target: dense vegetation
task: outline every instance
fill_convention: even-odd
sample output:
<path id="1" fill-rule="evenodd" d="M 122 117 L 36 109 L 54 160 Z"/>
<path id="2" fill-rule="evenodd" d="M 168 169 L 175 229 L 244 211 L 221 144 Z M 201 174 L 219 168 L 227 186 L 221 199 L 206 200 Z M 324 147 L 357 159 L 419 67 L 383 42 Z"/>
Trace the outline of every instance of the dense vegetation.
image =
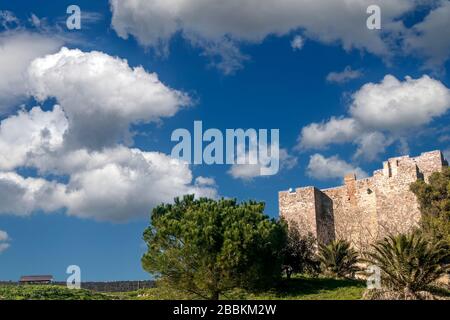
<path id="1" fill-rule="evenodd" d="M 410 189 L 416 195 L 422 215 L 421 222 L 419 228 L 409 234 L 402 234 L 386 237 L 372 246 L 372 250 L 365 253 L 367 261 L 379 267 L 382 272 L 383 285 L 388 289 L 396 293 L 399 298 L 410 298 L 418 297 L 418 293 L 432 290 L 436 280 L 449 273 L 450 253 L 450 167 L 445 167 L 442 172 L 434 172 L 426 183 L 422 178 L 410 185 Z M 444 289 L 445 296 L 448 290 Z"/>
<path id="2" fill-rule="evenodd" d="M 81 290 L 72 290 L 63 286 L 51 285 L 5 285 L 0 287 L 0 300 L 102 300 L 113 299 L 113 296 L 97 293 L 87 290 L 79 289 Z"/>
<path id="3" fill-rule="evenodd" d="M 180 289 L 206 299 L 218 299 L 221 293 L 233 288 L 258 289 L 270 287 L 281 278 L 281 254 L 286 238 L 286 224 L 268 218 L 264 213 L 264 204 L 252 201 L 239 203 L 231 199 L 216 200 L 203 198 L 197 199 L 190 195 L 175 200 L 174 204 L 160 205 L 153 210 L 151 217 L 151 226 L 144 231 L 144 239 L 149 249 L 142 259 L 142 267 L 170 287 Z"/>
<path id="4" fill-rule="evenodd" d="M 416 196 L 420 205 L 420 209 L 422 213 L 421 230 L 425 236 L 432 241 L 439 241 L 443 240 L 450 244 L 450 168 L 446 167 L 442 172 L 436 172 L 431 175 L 429 179 L 429 183 L 419 180 L 411 185 L 411 190 Z"/>
<path id="5" fill-rule="evenodd" d="M 249 291 L 237 288 L 226 291 L 221 295 L 221 299 L 228 300 L 281 300 L 285 299 L 294 300 L 354 300 L 361 299 L 365 288 L 364 282 L 352 280 L 339 280 L 320 277 L 316 277 L 294 276 L 291 280 L 283 279 L 278 286 L 268 290 L 258 291 Z M 21 300 L 25 299 L 34 300 L 103 300 L 107 299 L 134 300 L 183 300 L 202 299 L 199 296 L 188 292 L 160 284 L 157 288 L 145 289 L 122 293 L 106 293 L 102 294 L 96 293 L 86 290 L 70 290 L 63 287 L 49 285 L 35 286 L 34 285 L 18 286 L 9 285 L 5 286 L 0 286 L 0 300 L 4 299 L 11 300 Z"/>
<path id="6" fill-rule="evenodd" d="M 379 266 L 383 272 L 382 277 L 386 286 L 391 289 L 403 292 L 406 296 L 413 295 L 417 292 L 427 290 L 430 285 L 448 271 L 448 265 L 444 262 L 450 255 L 450 251 L 448 245 L 442 241 L 435 242 L 426 240 L 420 233 L 417 232 L 407 235 L 390 236 L 373 245 L 373 250 L 367 253 L 369 263 Z"/>
<path id="7" fill-rule="evenodd" d="M 294 275 L 291 279 L 284 279 L 271 289 L 258 291 L 250 291 L 238 288 L 231 289 L 222 293 L 221 299 L 226 300 L 358 300 L 362 298 L 365 287 L 365 283 L 361 281 L 345 279 L 332 279 L 330 278 Z M 137 299 L 152 300 L 167 299 L 171 300 L 200 299 L 197 295 L 191 294 L 184 291 L 162 286 L 155 288 L 142 290 L 128 294 L 130 299 Z"/>
<path id="8" fill-rule="evenodd" d="M 283 260 L 283 270 L 288 278 L 290 278 L 292 274 L 300 274 L 317 275 L 320 271 L 320 263 L 317 258 L 316 254 L 317 248 L 317 242 L 314 236 L 311 233 L 303 237 L 297 224 L 291 223 L 289 227 L 287 240 L 282 252 Z"/>

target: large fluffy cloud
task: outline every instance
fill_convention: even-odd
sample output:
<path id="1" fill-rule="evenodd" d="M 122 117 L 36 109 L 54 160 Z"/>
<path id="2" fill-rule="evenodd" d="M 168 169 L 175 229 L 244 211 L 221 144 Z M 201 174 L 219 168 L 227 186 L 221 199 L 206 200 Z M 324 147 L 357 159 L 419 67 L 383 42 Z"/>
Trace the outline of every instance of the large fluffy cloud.
<path id="1" fill-rule="evenodd" d="M 299 138 L 299 147 L 302 149 L 309 149 L 307 148 L 319 149 L 323 148 L 332 143 L 343 143 L 351 141 L 361 132 L 359 125 L 353 118 L 338 118 L 332 117 L 329 121 L 318 123 L 312 123 L 302 128 L 301 134 Z"/>
<path id="2" fill-rule="evenodd" d="M 215 188 L 208 186 L 196 186 L 192 184 L 193 178 L 188 166 L 180 161 L 163 154 L 155 152 L 143 152 L 138 149 L 119 148 L 108 150 L 103 153 L 85 154 L 88 168 L 72 174 L 68 187 L 68 213 L 78 216 L 87 217 L 94 217 L 101 220 L 123 220 L 132 217 L 139 217 L 149 213 L 149 209 L 162 202 L 171 202 L 175 196 L 194 193 L 198 196 L 215 197 Z"/>
<path id="3" fill-rule="evenodd" d="M 52 212 L 61 209 L 66 209 L 69 215 L 104 220 L 120 221 L 132 218 L 145 216 L 152 207 L 162 202 L 169 202 L 176 196 L 191 193 L 201 196 L 216 197 L 216 190 L 213 184 L 207 182 L 211 179 L 201 178 L 195 182 L 188 165 L 159 152 L 145 152 L 135 148 L 131 149 L 121 145 L 96 151 L 89 150 L 85 148 L 69 149 L 64 146 L 63 141 L 67 121 L 58 105 L 51 111 L 45 112 L 36 107 L 28 112 L 21 111 L 18 115 L 6 119 L 1 123 L 0 140 L 1 157 L 0 166 L 3 170 L 12 170 L 22 167 L 36 168 L 42 176 L 56 176 L 67 177 L 67 182 L 53 181 L 38 177 L 24 177 L 13 171 L 0 171 L 0 213 L 22 215 L 28 215 L 36 211 Z M 14 135 L 18 135 L 18 144 L 13 140 Z"/>
<path id="4" fill-rule="evenodd" d="M 189 193 L 199 196 L 216 197 L 216 186 L 210 178 L 200 177 L 194 178 L 188 164 L 158 152 L 150 152 L 127 147 L 123 142 L 132 123 L 154 121 L 173 115 L 182 107 L 191 103 L 189 97 L 184 93 L 170 88 L 159 81 L 156 74 L 146 72 L 142 67 L 130 68 L 126 61 L 100 52 L 85 52 L 63 48 L 57 53 L 33 60 L 30 64 L 25 79 L 27 83 L 27 93 L 32 95 L 39 101 L 44 102 L 49 98 L 55 98 L 58 104 L 48 111 L 37 106 L 29 110 L 22 109 L 0 122 L 0 214 L 29 215 L 36 211 L 53 212 L 62 209 L 70 215 L 98 220 L 119 221 L 146 216 L 156 204 L 171 201 L 174 197 Z M 37 174 L 27 174 L 29 168 Z"/>
<path id="5" fill-rule="evenodd" d="M 63 143 L 63 136 L 68 127 L 68 121 L 60 106 L 55 106 L 53 110 L 45 112 L 41 108 L 37 107 L 32 108 L 29 112 L 23 111 L 19 111 L 17 115 L 10 116 L 0 123 L 0 170 L 12 170 L 18 167 L 28 165 L 29 160 L 34 157 L 43 155 L 61 148 Z"/>
<path id="6" fill-rule="evenodd" d="M 393 20 L 414 8 L 415 0 L 349 0 L 345 1 L 287 0 L 178 0 L 167 1 L 127 0 L 110 0 L 112 14 L 112 26 L 120 37 L 125 38 L 132 35 L 143 45 L 161 48 L 166 51 L 170 40 L 178 31 L 191 42 L 204 48 L 217 47 L 224 43 L 236 43 L 243 42 L 258 43 L 270 35 L 284 35 L 301 28 L 307 37 L 326 43 L 340 43 L 346 51 L 353 48 L 362 49 L 381 56 L 389 56 L 389 47 L 383 39 L 383 32 L 374 32 L 366 27 L 367 9 L 370 5 L 381 5 L 383 17 L 383 31 L 399 28 Z M 227 50 L 213 52 L 229 58 L 229 46 Z M 229 72 L 234 70 L 222 65 L 223 69 Z M 241 55 L 235 54 L 235 58 L 239 59 Z"/>
<path id="7" fill-rule="evenodd" d="M 342 179 L 347 174 L 351 173 L 355 173 L 358 178 L 362 178 L 367 177 L 367 173 L 360 168 L 352 165 L 342 160 L 338 156 L 334 156 L 327 158 L 319 154 L 315 154 L 310 157 L 309 163 L 307 167 L 307 175 L 311 177 L 319 180 L 338 179 Z"/>
<path id="8" fill-rule="evenodd" d="M 376 159 L 379 153 L 384 152 L 385 148 L 396 141 L 400 141 L 402 149 L 406 147 L 406 140 L 410 133 L 430 123 L 436 118 L 445 114 L 450 108 L 450 90 L 442 83 L 425 75 L 417 79 L 406 77 L 403 82 L 391 75 L 386 75 L 380 83 L 369 83 L 363 86 L 353 94 L 349 108 L 349 113 L 346 117 L 334 118 L 326 122 L 309 124 L 303 128 L 299 137 L 299 149 L 323 149 L 331 144 L 354 143 L 359 147 L 354 155 L 371 160 Z"/>
<path id="9" fill-rule="evenodd" d="M 225 72 L 230 73 L 241 67 L 247 56 L 239 52 L 239 43 L 258 43 L 270 35 L 283 36 L 300 29 L 305 37 L 325 43 L 340 43 L 345 50 L 361 49 L 385 58 L 394 54 L 415 53 L 426 58 L 425 68 L 435 68 L 441 66 L 450 57 L 450 41 L 444 30 L 448 30 L 450 21 L 450 3 L 445 0 L 420 1 L 416 0 L 348 0 L 344 1 L 326 0 L 321 1 L 311 0 L 186 0 L 158 1 L 136 0 L 110 0 L 112 15 L 112 26 L 120 37 L 126 38 L 133 35 L 142 45 L 156 48 L 163 52 L 167 53 L 170 40 L 175 34 L 179 33 L 194 45 L 203 48 L 205 55 L 222 57 L 220 61 L 214 64 Z M 381 30 L 369 30 L 366 25 L 367 10 L 370 5 L 378 5 L 381 10 L 382 21 Z M 401 18 L 418 7 L 421 11 L 429 9 L 425 19 L 410 27 L 405 26 Z"/>
<path id="10" fill-rule="evenodd" d="M 358 146 L 355 155 L 356 158 L 364 158 L 368 160 L 374 160 L 378 158 L 378 155 L 383 154 L 388 146 L 389 146 L 393 143 L 395 139 L 387 136 L 381 132 L 377 131 L 371 132 L 363 132 L 360 136 L 356 137 L 354 141 Z M 405 141 L 400 138 L 400 142 L 402 143 Z"/>
<path id="11" fill-rule="evenodd" d="M 192 174 L 187 165 L 162 154 L 154 152 L 143 152 L 139 150 L 122 147 L 118 147 L 101 153 L 81 150 L 63 157 L 48 159 L 61 171 L 71 171 L 69 181 L 65 184 L 38 178 L 25 178 L 13 172 L 0 173 L 0 184 L 2 203 L 0 213 L 27 215 L 39 210 L 50 212 L 60 209 L 66 209 L 68 214 L 80 217 L 91 218 L 98 220 L 123 221 L 132 218 L 146 216 L 151 208 L 162 202 L 169 202 L 176 196 L 189 193 L 194 193 L 198 196 L 205 196 L 214 197 L 216 193 L 214 186 L 194 185 L 192 180 Z"/>
<path id="12" fill-rule="evenodd" d="M 171 117 L 182 107 L 190 104 L 190 99 L 186 94 L 168 87 L 161 82 L 155 73 L 148 73 L 141 67 L 131 68 L 126 61 L 97 51 L 87 52 L 62 48 L 58 53 L 34 60 L 28 70 L 30 91 L 38 100 L 43 101 L 50 97 L 55 97 L 62 106 L 70 121 L 70 128 L 67 138 L 69 143 L 75 146 L 85 146 L 95 149 L 112 145 L 119 140 L 125 140 L 128 135 L 128 128 L 131 123 L 156 121 L 162 117 Z"/>
<path id="13" fill-rule="evenodd" d="M 55 38 L 41 35 L 37 33 L 32 33 L 24 31 L 9 31 L 0 33 L 0 113 L 11 109 L 17 105 L 26 95 L 27 88 L 26 73 L 28 67 L 31 61 L 36 58 L 46 54 L 56 52 L 62 44 L 61 41 Z"/>
<path id="14" fill-rule="evenodd" d="M 353 95 L 353 102 L 350 108 L 350 114 L 359 122 L 363 125 L 374 129 L 396 131 L 418 127 L 428 123 L 434 118 L 443 115 L 450 107 L 450 90 L 438 80 L 433 79 L 426 75 L 418 79 L 413 79 L 407 76 L 404 81 L 400 81 L 392 75 L 386 75 L 380 83 L 369 83 L 365 85 Z"/>
<path id="15" fill-rule="evenodd" d="M 0 172 L 0 214 L 11 214 L 24 216 L 36 211 L 52 212 L 63 207 L 63 203 L 65 192 L 65 186 L 55 181 L 49 181 L 43 178 L 24 177 L 15 172 Z"/>

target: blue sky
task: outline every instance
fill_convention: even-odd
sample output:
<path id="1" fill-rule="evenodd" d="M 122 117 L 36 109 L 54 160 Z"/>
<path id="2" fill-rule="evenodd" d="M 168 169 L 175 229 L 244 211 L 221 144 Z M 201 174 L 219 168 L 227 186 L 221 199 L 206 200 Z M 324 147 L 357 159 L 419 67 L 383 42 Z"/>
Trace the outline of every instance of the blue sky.
<path id="1" fill-rule="evenodd" d="M 265 201 L 267 215 L 278 217 L 277 192 L 288 188 L 310 185 L 328 187 L 340 184 L 343 174 L 350 170 L 365 175 L 379 168 L 383 159 L 408 153 L 414 156 L 433 149 L 450 150 L 449 109 L 450 6 L 448 1 L 431 1 L 422 7 L 409 0 L 379 1 L 383 18 L 381 30 L 367 30 L 364 3 L 355 1 L 355 7 L 335 7 L 337 2 L 299 0 L 299 7 L 273 8 L 269 17 L 243 0 L 237 23 L 227 5 L 198 7 L 198 0 L 186 1 L 186 8 L 173 1 L 173 7 L 154 9 L 154 1 L 142 2 L 142 8 L 127 7 L 116 1 L 1 1 L 0 6 L 0 68 L 3 80 L 0 84 L 0 152 L 0 232 L 0 280 L 15 280 L 24 274 L 51 274 L 64 281 L 67 265 L 74 264 L 81 266 L 83 280 L 118 280 L 145 279 L 149 277 L 140 267 L 140 257 L 146 249 L 141 237 L 153 206 L 185 192 Z M 229 165 L 183 167 L 168 158 L 174 145 L 170 140 L 171 133 L 178 128 L 193 130 L 194 120 L 202 120 L 204 128 L 231 128 L 280 129 L 280 146 L 286 153 L 279 173 L 269 177 L 231 176 Z M 65 25 L 66 7 L 77 4 L 82 10 L 82 29 L 69 31 Z M 101 86 L 92 65 L 105 63 L 102 75 L 107 86 Z M 294 49 L 291 43 L 300 36 L 304 45 Z M 208 184 L 194 182 L 197 177 L 208 177 Z M 260 6 L 271 6 L 277 1 L 265 0 Z M 138 66 L 144 67 L 139 75 L 131 71 Z M 118 101 L 124 97 L 123 108 L 117 110 Z M 148 93 L 153 90 L 161 96 L 159 100 Z M 180 93 L 190 101 L 186 104 Z"/>

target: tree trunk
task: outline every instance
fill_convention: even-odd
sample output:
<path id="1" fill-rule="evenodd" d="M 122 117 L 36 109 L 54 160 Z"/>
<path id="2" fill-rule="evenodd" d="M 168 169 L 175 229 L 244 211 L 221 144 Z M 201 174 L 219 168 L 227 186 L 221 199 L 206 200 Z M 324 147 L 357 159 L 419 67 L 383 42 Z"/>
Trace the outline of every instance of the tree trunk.
<path id="1" fill-rule="evenodd" d="M 219 291 L 216 291 L 212 292 L 212 294 L 210 300 L 219 300 L 220 293 Z"/>
<path id="2" fill-rule="evenodd" d="M 290 270 L 286 270 L 286 275 L 288 280 L 292 279 L 291 278 L 291 276 L 292 272 Z"/>

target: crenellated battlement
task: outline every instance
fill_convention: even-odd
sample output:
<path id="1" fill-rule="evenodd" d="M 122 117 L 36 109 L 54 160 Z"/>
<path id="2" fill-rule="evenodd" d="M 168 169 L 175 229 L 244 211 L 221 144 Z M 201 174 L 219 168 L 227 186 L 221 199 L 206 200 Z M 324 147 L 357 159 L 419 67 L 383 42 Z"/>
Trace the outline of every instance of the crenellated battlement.
<path id="1" fill-rule="evenodd" d="M 279 193 L 279 200 L 280 216 L 284 217 L 290 224 L 296 224 L 303 233 L 312 233 L 322 242 L 327 242 L 336 238 L 342 238 L 351 241 L 356 247 L 361 248 L 378 239 L 388 234 L 406 232 L 418 224 L 421 216 L 416 198 L 409 188 L 411 184 L 419 179 L 427 181 L 433 172 L 442 171 L 443 167 L 448 165 L 440 151 L 433 151 L 423 153 L 416 157 L 404 156 L 391 158 L 383 162 L 383 168 L 375 171 L 372 177 L 357 180 L 354 173 L 346 174 L 343 186 L 320 190 L 314 187 L 298 188 L 293 192 L 285 191 Z"/>

